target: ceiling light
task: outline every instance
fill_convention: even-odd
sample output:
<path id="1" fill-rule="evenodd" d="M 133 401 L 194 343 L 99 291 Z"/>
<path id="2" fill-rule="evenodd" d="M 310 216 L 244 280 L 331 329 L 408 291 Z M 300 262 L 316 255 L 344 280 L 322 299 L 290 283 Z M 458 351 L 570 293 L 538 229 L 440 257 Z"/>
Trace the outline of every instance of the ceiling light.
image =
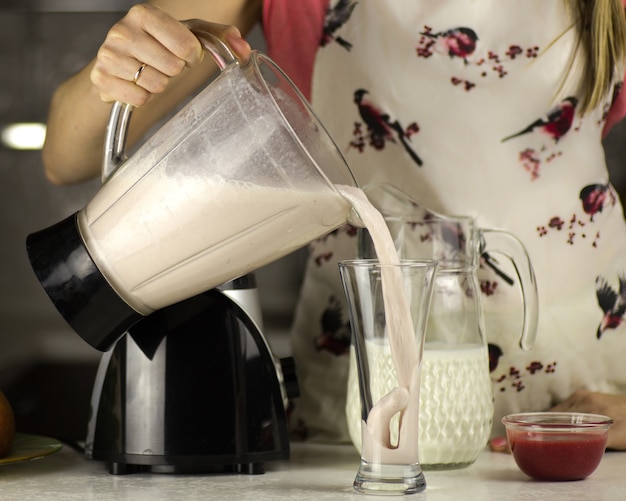
<path id="1" fill-rule="evenodd" d="M 44 123 L 28 122 L 22 123 L 14 123 L 6 125 L 0 129 L 0 140 L 4 146 L 12 149 L 25 150 L 37 150 L 42 148 L 44 143 L 46 132 L 46 127 Z"/>

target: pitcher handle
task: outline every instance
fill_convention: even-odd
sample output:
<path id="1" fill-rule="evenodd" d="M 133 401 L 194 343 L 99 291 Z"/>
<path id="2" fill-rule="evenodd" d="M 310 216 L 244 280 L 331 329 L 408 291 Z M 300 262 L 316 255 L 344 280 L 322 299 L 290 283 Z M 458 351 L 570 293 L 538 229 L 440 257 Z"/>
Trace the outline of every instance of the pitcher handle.
<path id="1" fill-rule="evenodd" d="M 514 235 L 506 231 L 491 229 L 481 229 L 480 234 L 481 247 L 480 251 L 481 255 L 486 252 L 502 254 L 510 260 L 515 270 L 521 289 L 523 301 L 523 325 L 519 346 L 526 351 L 533 348 L 537 334 L 538 316 L 538 294 L 534 271 L 527 252 L 522 242 Z"/>
<path id="2" fill-rule="evenodd" d="M 101 180 L 103 184 L 120 166 L 127 158 L 125 151 L 128 127 L 133 109 L 132 105 L 116 101 L 112 106 L 106 130 L 102 165 Z M 221 73 L 233 64 L 237 65 L 238 61 L 229 46 L 219 38 L 211 33 L 198 29 L 191 29 L 192 33 L 197 37 L 205 50 L 211 54 Z"/>

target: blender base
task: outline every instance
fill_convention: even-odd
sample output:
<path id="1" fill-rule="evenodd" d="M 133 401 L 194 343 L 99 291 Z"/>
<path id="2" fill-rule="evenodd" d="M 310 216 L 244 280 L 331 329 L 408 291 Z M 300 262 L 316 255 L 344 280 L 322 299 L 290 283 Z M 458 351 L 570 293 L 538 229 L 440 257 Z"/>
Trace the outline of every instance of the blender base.
<path id="1" fill-rule="evenodd" d="M 275 359 L 255 323 L 237 303 L 216 288 L 189 299 L 155 312 L 134 325 L 101 360 L 93 393 L 85 450 L 87 458 L 106 462 L 112 475 L 139 472 L 172 473 L 227 472 L 256 474 L 264 472 L 263 462 L 290 458 L 286 412 L 287 400 L 297 389 L 293 364 Z"/>

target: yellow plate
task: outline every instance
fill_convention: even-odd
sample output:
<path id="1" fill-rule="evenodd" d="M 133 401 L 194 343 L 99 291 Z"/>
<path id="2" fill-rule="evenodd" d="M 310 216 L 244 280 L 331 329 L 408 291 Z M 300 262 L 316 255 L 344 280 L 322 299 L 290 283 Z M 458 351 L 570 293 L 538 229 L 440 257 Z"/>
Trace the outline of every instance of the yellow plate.
<path id="1" fill-rule="evenodd" d="M 62 448 L 61 443 L 54 439 L 46 437 L 19 433 L 15 433 L 11 448 L 8 454 L 0 459 L 0 465 L 12 464 L 26 461 L 39 459 L 57 452 Z"/>

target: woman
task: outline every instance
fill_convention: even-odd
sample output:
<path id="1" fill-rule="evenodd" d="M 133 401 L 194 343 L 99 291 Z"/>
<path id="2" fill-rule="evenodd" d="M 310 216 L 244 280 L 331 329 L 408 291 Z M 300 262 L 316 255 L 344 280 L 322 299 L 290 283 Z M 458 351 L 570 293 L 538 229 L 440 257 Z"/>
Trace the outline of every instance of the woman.
<path id="1" fill-rule="evenodd" d="M 606 413 L 615 419 L 608 446 L 626 449 L 626 375 L 620 366 L 626 346 L 623 298 L 626 291 L 626 228 L 619 199 L 609 183 L 601 143 L 602 134 L 623 114 L 620 93 L 626 37 L 623 4 L 617 0 L 602 2 L 528 0 L 506 4 L 497 0 L 426 2 L 411 0 L 388 2 L 328 0 L 174 1 L 161 0 L 135 7 L 111 29 L 95 60 L 58 89 L 51 105 L 44 159 L 48 178 L 55 183 L 77 182 L 97 175 L 110 102 L 116 99 L 136 105 L 129 137 L 131 144 L 208 78 L 214 69 L 186 26 L 202 24 L 196 20 L 181 24 L 176 19 L 208 19 L 229 26 L 203 25 L 225 39 L 243 60 L 250 52 L 235 27 L 245 34 L 261 19 L 270 54 L 306 95 L 344 153 L 360 185 L 375 182 L 391 182 L 433 211 L 474 216 L 480 226 L 504 228 L 518 236 L 528 249 L 536 272 L 541 305 L 537 347 L 526 353 L 517 347 L 514 290 L 488 269 L 481 271 L 496 406 L 495 424 L 507 412 L 553 408 Z M 345 441 L 344 408 L 348 329 L 336 261 L 356 254 L 353 231 L 344 228 L 313 244 L 293 329 L 293 344 L 303 396 L 297 403 L 294 428 L 309 437 Z"/>

